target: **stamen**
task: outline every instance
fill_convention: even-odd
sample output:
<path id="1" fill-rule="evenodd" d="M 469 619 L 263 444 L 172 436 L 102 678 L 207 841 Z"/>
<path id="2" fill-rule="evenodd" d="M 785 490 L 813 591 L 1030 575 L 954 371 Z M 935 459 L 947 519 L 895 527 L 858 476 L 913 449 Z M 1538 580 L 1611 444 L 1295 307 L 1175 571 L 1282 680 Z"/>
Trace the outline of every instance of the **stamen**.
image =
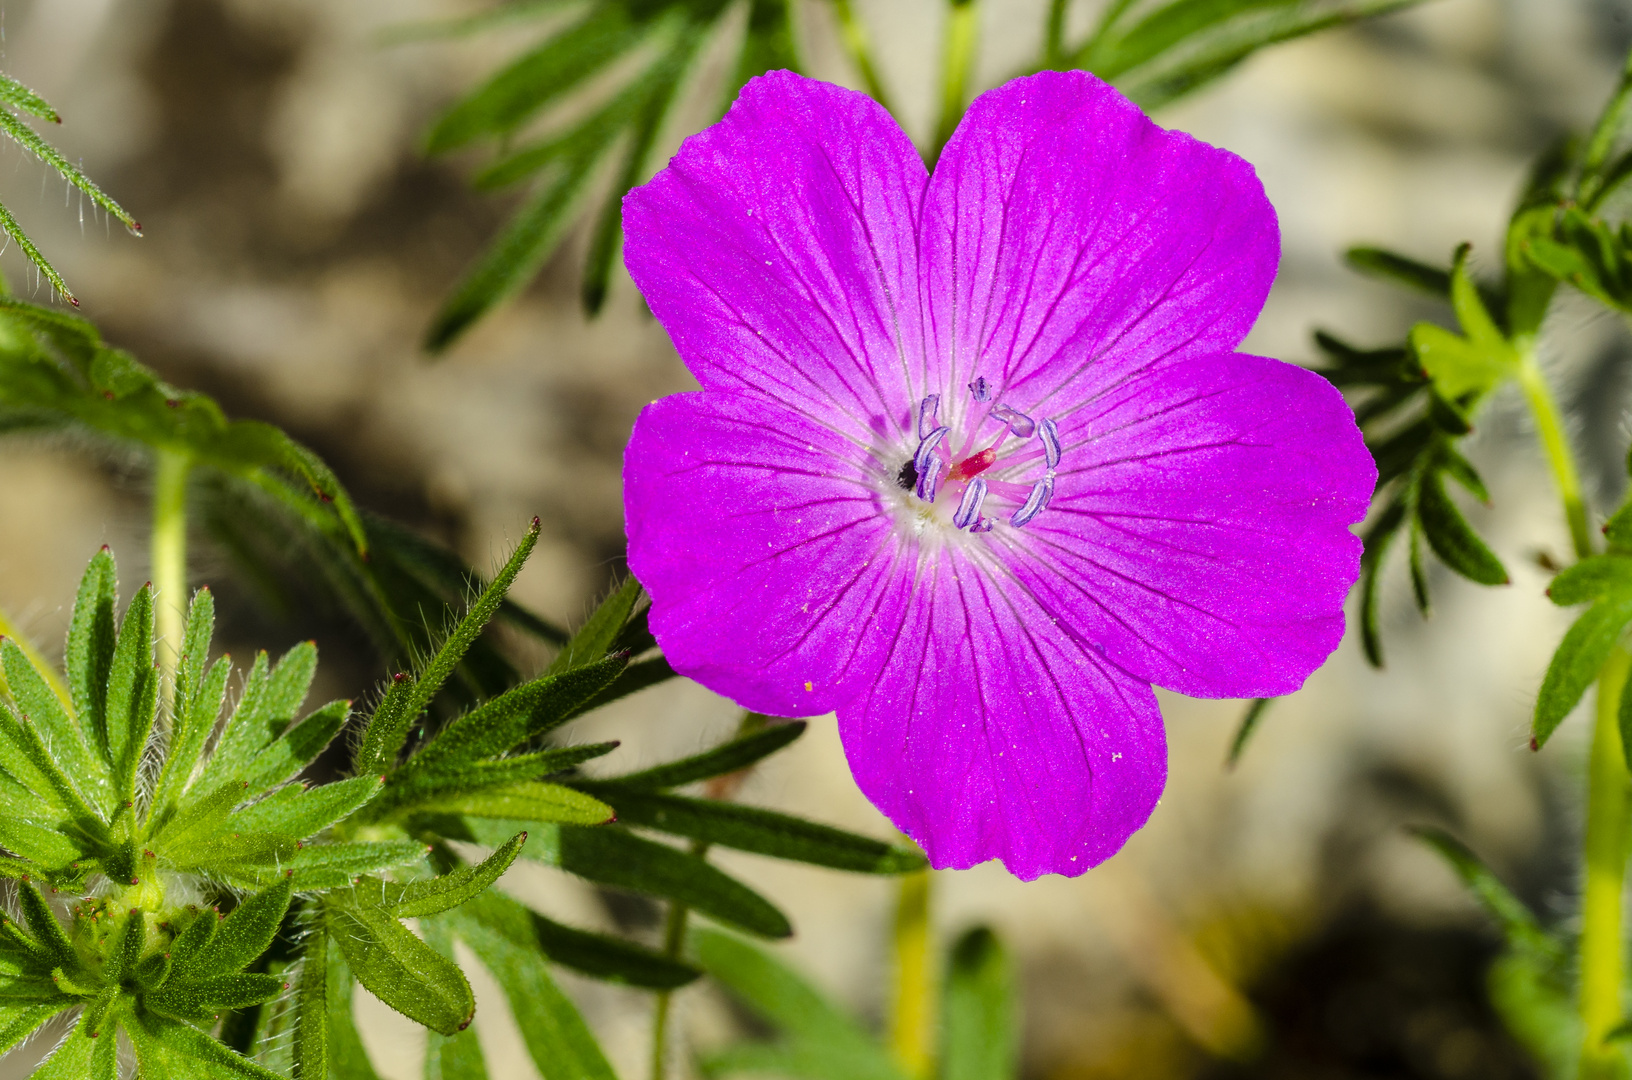
<path id="1" fill-rule="evenodd" d="M 977 478 L 971 482 L 965 490 L 959 506 L 953 517 L 953 525 L 960 529 L 967 528 L 976 521 L 987 492 L 987 486 L 984 480 Z"/>
<path id="2" fill-rule="evenodd" d="M 1040 439 L 1043 445 L 1046 464 L 1051 471 L 1058 466 L 1061 456 L 1061 451 L 1057 427 L 1052 419 L 1044 418 L 1040 424 Z"/>
<path id="3" fill-rule="evenodd" d="M 920 439 L 926 438 L 938 425 L 938 408 L 940 401 L 940 394 L 930 394 L 921 401 L 919 407 L 917 433 Z"/>
<path id="4" fill-rule="evenodd" d="M 927 503 L 933 503 L 936 498 L 944 466 L 942 460 L 937 456 L 930 455 L 926 467 L 918 473 L 916 488 L 916 494 L 919 499 Z"/>
<path id="5" fill-rule="evenodd" d="M 1010 431 L 1019 438 L 1024 439 L 1031 437 L 1036 432 L 1036 424 L 1031 418 L 1007 405 L 999 403 L 990 410 L 990 415 L 1000 421 L 1008 425 Z"/>
<path id="6" fill-rule="evenodd" d="M 980 517 L 969 528 L 970 533 L 984 533 L 992 531 L 994 524 L 990 518 Z"/>
<path id="7" fill-rule="evenodd" d="M 948 433 L 950 429 L 946 426 L 939 426 L 922 438 L 913 458 L 913 464 L 918 475 L 922 477 L 927 471 L 935 450 Z"/>
<path id="8" fill-rule="evenodd" d="M 992 396 L 989 382 L 983 377 L 978 377 L 967 385 L 975 401 L 983 403 L 990 400 Z"/>
<path id="9" fill-rule="evenodd" d="M 1045 509 L 1053 495 L 1054 477 L 1050 474 L 1036 483 L 1026 501 L 1011 518 L 1011 525 L 1017 528 L 1023 527 Z"/>

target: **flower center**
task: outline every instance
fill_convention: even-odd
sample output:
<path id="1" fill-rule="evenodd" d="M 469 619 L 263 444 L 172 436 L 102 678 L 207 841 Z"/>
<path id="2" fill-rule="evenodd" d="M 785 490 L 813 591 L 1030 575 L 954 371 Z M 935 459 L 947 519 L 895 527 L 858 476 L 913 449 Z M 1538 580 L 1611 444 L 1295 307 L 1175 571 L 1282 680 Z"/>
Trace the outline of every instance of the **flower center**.
<path id="1" fill-rule="evenodd" d="M 940 394 L 930 394 L 920 402 L 918 416 L 919 443 L 912 458 L 902 466 L 896 482 L 927 506 L 933 506 L 943 494 L 956 505 L 951 524 L 975 534 L 990 531 L 995 523 L 982 513 L 996 503 L 1013 504 L 1008 524 L 1021 529 L 1037 517 L 1050 503 L 1061 452 L 1057 427 L 1052 419 L 1037 421 L 1000 401 L 994 401 L 990 384 L 981 376 L 968 385 L 972 402 L 962 443 L 952 437 L 951 427 L 939 421 Z M 988 445 L 975 450 L 984 430 Z M 1043 466 L 1041 477 L 1036 477 L 1038 463 Z"/>

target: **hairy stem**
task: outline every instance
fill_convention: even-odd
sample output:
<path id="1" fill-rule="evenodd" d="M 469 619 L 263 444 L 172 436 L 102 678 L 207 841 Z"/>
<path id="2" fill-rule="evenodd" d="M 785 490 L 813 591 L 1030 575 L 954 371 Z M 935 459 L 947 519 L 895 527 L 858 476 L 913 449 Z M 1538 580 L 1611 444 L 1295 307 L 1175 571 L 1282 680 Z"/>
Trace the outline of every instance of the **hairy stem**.
<path id="1" fill-rule="evenodd" d="M 1539 436 L 1562 501 L 1575 555 L 1579 559 L 1589 557 L 1593 552 L 1589 521 L 1578 472 L 1560 412 L 1536 358 L 1533 340 L 1515 340 L 1520 356 L 1519 381 L 1537 425 Z"/>
<path id="2" fill-rule="evenodd" d="M 965 111 L 971 71 L 976 53 L 979 8 L 975 0 L 948 0 L 947 24 L 944 46 L 940 113 L 929 162 L 931 167 L 954 132 Z"/>
<path id="3" fill-rule="evenodd" d="M 856 17 L 849 0 L 830 0 L 839 26 L 843 45 L 852 62 L 856 65 L 869 95 L 889 112 L 895 112 L 884 88 L 873 56 L 870 38 L 864 24 Z"/>
<path id="4" fill-rule="evenodd" d="M 1596 707 L 1596 722 L 1589 763 L 1589 784 L 1585 841 L 1585 873 L 1579 957 L 1579 1006 L 1583 1029 L 1581 1080 L 1605 1080 L 1619 1075 L 1625 1060 L 1619 1047 L 1605 1042 L 1605 1035 L 1622 1021 L 1623 966 L 1622 913 L 1628 846 L 1629 777 L 1619 727 L 1619 704 L 1632 662 L 1632 655 L 1617 645 L 1600 673 Z"/>
<path id="5" fill-rule="evenodd" d="M 48 663 L 29 639 L 18 632 L 13 622 L 9 619 L 4 611 L 0 609 L 0 639 L 9 639 L 19 646 L 33 667 L 44 679 L 70 716 L 74 713 L 70 695 L 54 665 Z M 0 671 L 0 696 L 9 696 L 10 692 L 3 673 Z"/>
<path id="6" fill-rule="evenodd" d="M 161 448 L 157 454 L 150 557 L 155 597 L 155 625 L 156 649 L 162 675 L 161 685 L 166 705 L 172 700 L 174 678 L 184 633 L 187 601 L 186 524 L 186 492 L 191 460 L 186 454 Z"/>
<path id="7" fill-rule="evenodd" d="M 895 972 L 895 995 L 890 1027 L 890 1044 L 894 1055 L 908 1077 L 918 1080 L 928 1080 L 933 1069 L 934 1001 L 934 974 L 932 970 L 930 913 L 931 879 L 929 871 L 922 871 L 900 878 L 893 932 Z"/>

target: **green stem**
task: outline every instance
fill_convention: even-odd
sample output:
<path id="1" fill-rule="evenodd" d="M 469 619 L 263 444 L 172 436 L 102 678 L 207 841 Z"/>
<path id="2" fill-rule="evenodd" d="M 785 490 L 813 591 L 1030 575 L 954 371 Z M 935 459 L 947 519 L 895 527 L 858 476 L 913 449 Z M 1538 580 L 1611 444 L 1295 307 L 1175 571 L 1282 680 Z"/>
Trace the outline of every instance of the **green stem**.
<path id="1" fill-rule="evenodd" d="M 651 1080 L 662 1080 L 666 1077 L 668 1033 L 671 1005 L 672 991 L 659 991 L 656 997 L 653 1021 L 651 1071 Z M 686 929 L 689 909 L 679 903 L 671 902 L 665 926 L 663 955 L 673 958 L 679 958 Z"/>
<path id="2" fill-rule="evenodd" d="M 895 966 L 895 994 L 890 1029 L 890 1044 L 895 1057 L 908 1077 L 914 1080 L 927 1080 L 932 1074 L 934 1053 L 933 1038 L 935 1025 L 930 920 L 931 880 L 929 871 L 922 871 L 900 878 L 893 931 L 893 946 Z"/>
<path id="3" fill-rule="evenodd" d="M 1582 559 L 1594 554 L 1588 517 L 1578 472 L 1559 410 L 1536 358 L 1533 340 L 1521 338 L 1513 341 L 1520 354 L 1518 378 L 1537 425 L 1539 436 L 1559 490 L 1576 557 Z"/>
<path id="4" fill-rule="evenodd" d="M 1585 838 L 1585 875 L 1579 956 L 1579 1007 L 1583 1026 L 1581 1080 L 1604 1080 L 1621 1075 L 1625 1056 L 1617 1046 L 1605 1044 L 1605 1035 L 1621 1022 L 1624 949 L 1622 934 L 1623 901 L 1628 848 L 1629 777 L 1619 726 L 1619 704 L 1632 662 L 1632 655 L 1617 645 L 1601 670 L 1596 705 L 1596 722 L 1589 763 L 1589 784 Z"/>
<path id="5" fill-rule="evenodd" d="M 849 0 L 830 0 L 838 23 L 844 48 L 861 75 L 868 94 L 888 111 L 895 113 L 884 88 L 872 54 L 871 42 L 865 26 L 855 15 Z"/>
<path id="6" fill-rule="evenodd" d="M 1056 68 L 1065 61 L 1065 50 L 1064 43 L 1065 21 L 1070 0 L 1051 0 L 1046 22 L 1043 68 Z"/>
<path id="7" fill-rule="evenodd" d="M 186 521 L 187 482 L 192 463 L 187 454 L 162 448 L 157 454 L 150 556 L 155 597 L 156 641 L 164 699 L 167 707 L 172 698 L 174 677 L 185 628 L 187 598 Z"/>
<path id="8" fill-rule="evenodd" d="M 30 663 L 46 682 L 71 717 L 74 712 L 69 692 L 53 664 L 49 664 L 27 637 L 19 633 L 4 611 L 0 611 L 0 639 L 9 639 L 19 646 Z M 10 692 L 3 673 L 0 671 L 0 696 L 9 696 Z"/>
<path id="9" fill-rule="evenodd" d="M 929 162 L 932 167 L 962 118 L 966 106 L 970 76 L 976 52 L 979 8 L 975 0 L 948 0 L 948 18 L 944 47 L 940 113 Z"/>

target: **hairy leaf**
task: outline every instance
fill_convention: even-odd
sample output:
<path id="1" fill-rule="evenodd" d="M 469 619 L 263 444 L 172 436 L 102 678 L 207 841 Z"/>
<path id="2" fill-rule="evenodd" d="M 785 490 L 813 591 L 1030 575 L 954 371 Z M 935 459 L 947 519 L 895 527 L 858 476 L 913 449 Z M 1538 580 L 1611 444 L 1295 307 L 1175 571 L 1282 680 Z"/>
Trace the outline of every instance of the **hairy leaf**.
<path id="1" fill-rule="evenodd" d="M 447 1036 L 467 1027 L 476 1007 L 468 982 L 458 967 L 421 941 L 384 909 L 364 901 L 331 896 L 325 899 L 324 909 L 329 931 L 354 976 L 378 998 L 407 1017 Z"/>
<path id="2" fill-rule="evenodd" d="M 1632 594 L 1619 594 L 1599 601 L 1582 614 L 1566 633 L 1551 661 L 1538 694 L 1532 725 L 1532 747 L 1539 749 L 1574 708 L 1587 687 L 1593 682 L 1609 653 L 1632 618 Z"/>
<path id="3" fill-rule="evenodd" d="M 777 752 L 799 738 L 807 728 L 806 721 L 774 722 L 761 729 L 739 737 L 703 753 L 616 778 L 614 782 L 623 788 L 646 790 L 676 787 L 744 769 Z"/>

